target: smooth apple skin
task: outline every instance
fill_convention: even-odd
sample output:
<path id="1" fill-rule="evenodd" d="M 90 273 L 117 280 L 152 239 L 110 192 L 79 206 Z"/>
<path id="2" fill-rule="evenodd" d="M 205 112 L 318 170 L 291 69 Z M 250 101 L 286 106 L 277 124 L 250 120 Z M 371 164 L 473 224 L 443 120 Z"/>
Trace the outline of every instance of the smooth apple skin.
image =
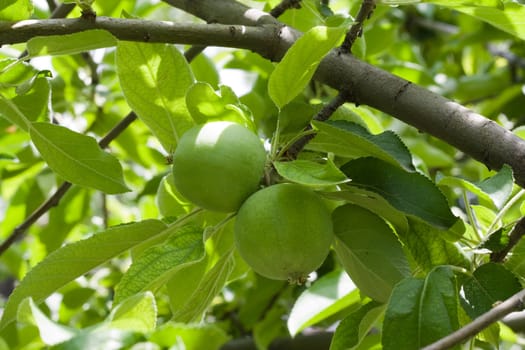
<path id="1" fill-rule="evenodd" d="M 236 212 L 246 198 L 259 189 L 259 184 L 264 173 L 266 158 L 266 152 L 262 143 L 256 134 L 239 124 L 231 122 L 218 121 L 196 126 L 187 131 L 181 138 L 173 155 L 173 180 L 176 188 L 183 196 L 198 206 L 212 211 L 223 212 Z"/>
<path id="2" fill-rule="evenodd" d="M 242 258 L 252 267 L 254 271 L 267 278 L 279 280 L 288 280 L 293 283 L 303 283 L 309 273 L 317 269 L 327 257 L 334 237 L 331 216 L 330 212 L 321 197 L 311 190 L 301 185 L 295 184 L 277 184 L 261 190 L 249 197 L 239 210 L 234 227 L 236 246 Z"/>

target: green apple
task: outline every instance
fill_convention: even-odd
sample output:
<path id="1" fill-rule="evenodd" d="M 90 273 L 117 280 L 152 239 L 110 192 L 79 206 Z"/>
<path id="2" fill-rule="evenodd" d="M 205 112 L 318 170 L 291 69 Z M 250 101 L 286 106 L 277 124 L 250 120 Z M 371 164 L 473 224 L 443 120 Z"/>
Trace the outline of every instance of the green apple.
<path id="1" fill-rule="evenodd" d="M 263 144 L 256 134 L 237 123 L 220 121 L 195 126 L 186 132 L 181 138 L 173 155 L 173 181 L 177 190 L 186 198 L 198 206 L 209 210 L 221 212 L 235 212 L 251 194 L 259 189 L 259 184 L 263 175 L 266 161 L 266 154 Z"/>
<path id="2" fill-rule="evenodd" d="M 315 270 L 323 263 L 329 252 L 334 236 L 330 212 L 321 197 L 311 190 L 298 184 L 277 184 L 258 191 L 247 199 L 238 211 L 234 228 L 236 246 L 241 256 L 257 273 L 270 279 L 287 280 L 293 283 L 301 283 L 305 281 L 309 273 Z"/>

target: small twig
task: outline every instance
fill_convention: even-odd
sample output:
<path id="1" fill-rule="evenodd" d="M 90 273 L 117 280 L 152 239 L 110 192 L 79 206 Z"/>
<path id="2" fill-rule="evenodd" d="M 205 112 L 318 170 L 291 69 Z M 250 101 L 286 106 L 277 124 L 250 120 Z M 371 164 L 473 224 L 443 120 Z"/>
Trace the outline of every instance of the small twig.
<path id="1" fill-rule="evenodd" d="M 49 8 L 51 12 L 55 10 L 57 7 L 57 5 L 54 0 L 47 0 L 47 3 Z"/>
<path id="2" fill-rule="evenodd" d="M 204 49 L 208 46 L 200 45 L 194 45 L 184 52 L 184 55 L 187 61 L 190 62 L 197 56 L 204 51 Z"/>
<path id="3" fill-rule="evenodd" d="M 62 3 L 62 4 L 55 8 L 52 13 L 50 17 L 51 18 L 55 19 L 60 18 L 66 18 L 69 13 L 74 9 L 76 5 L 73 3 Z"/>
<path id="4" fill-rule="evenodd" d="M 498 263 L 503 261 L 507 255 L 512 249 L 521 239 L 525 234 L 525 217 L 522 217 L 516 224 L 512 230 L 509 235 L 509 240 L 506 246 L 500 251 L 494 252 L 490 256 L 490 261 Z"/>
<path id="5" fill-rule="evenodd" d="M 326 105 L 314 116 L 313 120 L 320 121 L 324 121 L 328 120 L 333 113 L 342 105 L 345 103 L 348 98 L 348 93 L 341 91 L 337 96 Z M 296 159 L 298 155 L 302 150 L 315 136 L 315 134 L 308 134 L 298 140 L 290 146 L 286 153 L 287 158 L 292 159 Z M 312 126 L 308 124 L 302 132 L 307 132 L 312 130 Z"/>
<path id="6" fill-rule="evenodd" d="M 442 350 L 451 348 L 462 343 L 483 330 L 492 324 L 500 320 L 505 316 L 513 312 L 522 310 L 524 306 L 525 290 L 522 290 L 506 300 L 492 308 L 492 309 L 475 319 L 470 323 L 447 336 L 423 348 L 422 350 Z"/>
<path id="7" fill-rule="evenodd" d="M 298 9 L 302 8 L 300 4 L 301 0 L 283 0 L 269 12 L 272 17 L 277 18 L 282 15 L 285 11 L 292 8 Z"/>
<path id="8" fill-rule="evenodd" d="M 36 221 L 52 208 L 58 205 L 61 199 L 67 192 L 71 188 L 72 184 L 68 182 L 63 182 L 57 189 L 54 194 L 39 206 L 33 213 L 28 216 L 24 222 L 15 228 L 11 234 L 0 246 L 0 256 L 18 239 L 26 232 L 29 227 L 33 225 Z M 98 143 L 101 148 L 104 148 L 132 123 L 137 117 L 135 113 L 131 112 L 103 137 Z"/>
<path id="9" fill-rule="evenodd" d="M 363 0 L 361 6 L 353 24 L 347 33 L 345 38 L 342 44 L 339 49 L 341 53 L 350 53 L 352 48 L 353 44 L 358 37 L 362 36 L 364 23 L 366 20 L 370 18 L 376 6 L 376 0 Z"/>

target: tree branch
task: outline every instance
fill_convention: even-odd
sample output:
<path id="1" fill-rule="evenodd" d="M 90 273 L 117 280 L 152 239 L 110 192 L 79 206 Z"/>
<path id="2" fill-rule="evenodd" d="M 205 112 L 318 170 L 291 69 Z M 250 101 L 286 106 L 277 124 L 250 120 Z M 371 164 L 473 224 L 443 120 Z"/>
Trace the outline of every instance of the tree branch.
<path id="1" fill-rule="evenodd" d="M 329 119 L 332 114 L 342 105 L 343 105 L 348 98 L 346 93 L 342 91 L 332 100 L 327 104 L 314 116 L 313 120 L 321 121 L 325 121 Z M 308 143 L 310 141 L 315 137 L 315 134 L 307 134 L 292 144 L 286 152 L 286 156 L 291 159 L 296 159 L 298 155 Z M 303 130 L 306 131 L 312 130 L 312 126 L 309 125 Z"/>
<path id="2" fill-rule="evenodd" d="M 442 350 L 451 348 L 462 343 L 492 324 L 500 320 L 505 316 L 513 312 L 522 310 L 524 306 L 525 290 L 522 290 L 503 302 L 497 305 L 489 311 L 474 320 L 462 328 L 451 334 L 423 348 L 422 350 Z"/>
<path id="3" fill-rule="evenodd" d="M 350 55 L 343 55 L 335 49 L 323 59 L 314 77 L 318 81 L 326 84 L 338 90 L 345 89 L 352 91 L 352 95 L 356 102 L 367 105 L 382 111 L 422 131 L 441 139 L 486 165 L 489 169 L 500 169 L 505 163 L 512 167 L 517 184 L 525 187 L 525 141 L 500 126 L 496 123 L 476 113 L 457 103 L 366 63 Z M 225 0 L 218 2 L 211 0 L 164 0 L 171 4 L 198 17 L 209 20 L 211 15 L 217 23 L 241 23 L 245 25 L 276 24 L 281 23 L 264 12 L 249 8 L 233 0 Z M 281 24 L 280 49 L 275 50 L 276 58 L 300 33 Z M 227 7 L 227 14 L 220 8 Z"/>
<path id="4" fill-rule="evenodd" d="M 363 0 L 361 6 L 353 24 L 350 29 L 347 33 L 345 39 L 340 47 L 341 53 L 350 53 L 352 48 L 353 44 L 358 37 L 361 37 L 363 30 L 364 22 L 369 19 L 373 12 L 376 6 L 376 0 Z"/>
<path id="5" fill-rule="evenodd" d="M 488 119 L 452 101 L 348 55 L 341 54 L 338 50 L 333 50 L 320 64 L 314 78 L 338 90 L 350 89 L 355 102 L 371 106 L 445 141 L 492 169 L 499 169 L 505 164 L 512 166 L 517 184 L 525 187 L 525 141 Z M 34 36 L 68 34 L 90 29 L 106 29 L 121 40 L 144 41 L 231 47 L 251 50 L 277 62 L 302 33 L 284 25 L 265 12 L 249 8 L 232 0 L 213 1 L 207 0 L 164 0 L 209 22 L 222 22 L 230 25 L 212 24 L 186 24 L 97 17 L 95 21 L 76 19 L 26 21 L 0 24 L 0 44 L 23 42 Z"/>
<path id="6" fill-rule="evenodd" d="M 301 0 L 282 0 L 281 2 L 270 11 L 270 15 L 276 18 L 277 18 L 283 14 L 286 10 L 294 8 L 296 9 L 300 9 L 301 5 L 300 4 Z"/>
<path id="7" fill-rule="evenodd" d="M 522 217 L 516 224 L 513 228 L 509 235 L 509 240 L 506 246 L 500 251 L 494 252 L 490 255 L 490 261 L 499 263 L 503 261 L 507 255 L 512 249 L 521 239 L 525 234 L 525 217 Z"/>

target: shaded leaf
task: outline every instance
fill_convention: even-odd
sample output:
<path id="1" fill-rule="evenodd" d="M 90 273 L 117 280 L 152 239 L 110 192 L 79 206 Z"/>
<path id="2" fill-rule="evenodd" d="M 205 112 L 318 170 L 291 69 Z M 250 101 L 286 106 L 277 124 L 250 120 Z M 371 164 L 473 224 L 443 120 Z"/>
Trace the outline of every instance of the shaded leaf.
<path id="1" fill-rule="evenodd" d="M 464 293 L 462 300 L 462 305 L 469 316 L 473 319 L 492 309 L 495 303 L 503 301 L 520 291 L 522 288 L 518 278 L 509 270 L 500 264 L 492 263 L 487 263 L 480 266 L 473 272 L 472 276 L 465 281 L 462 286 Z"/>
<path id="2" fill-rule="evenodd" d="M 458 219 L 453 215 L 450 209 L 446 198 L 439 190 L 432 181 L 419 173 L 407 172 L 389 163 L 378 159 L 367 157 L 350 161 L 341 167 L 341 170 L 352 180 L 352 184 L 377 193 L 389 201 L 392 206 L 405 213 L 419 218 L 439 228 L 447 229 L 453 226 Z"/>
<path id="3" fill-rule="evenodd" d="M 342 186 L 340 191 L 326 192 L 321 192 L 324 197 L 333 200 L 343 200 L 358 205 L 371 211 L 384 219 L 393 225 L 397 231 L 407 232 L 409 227 L 406 216 L 400 211 L 395 208 L 385 199 L 376 193 L 353 186 Z"/>
<path id="4" fill-rule="evenodd" d="M 200 260 L 204 255 L 204 246 L 202 228 L 191 226 L 184 226 L 179 229 L 166 241 L 149 248 L 136 258 L 117 286 L 116 285 L 115 292 L 114 302 L 119 303 L 125 299 L 137 293 L 149 290 L 154 291 L 169 280 L 170 277 L 179 269 L 186 265 L 194 263 Z"/>
<path id="5" fill-rule="evenodd" d="M 419 349 L 451 333 L 459 328 L 458 311 L 458 295 L 455 276 L 450 268 L 441 266 L 431 271 L 425 279 L 421 279 L 409 277 L 400 282 L 394 289 L 388 304 L 383 323 L 383 331 L 382 342 L 384 350 L 414 350 Z"/>
<path id="6" fill-rule="evenodd" d="M 110 194 L 120 193 L 130 191 L 124 182 L 121 165 L 115 157 L 105 152 L 100 148 L 95 140 L 91 137 L 74 132 L 64 127 L 48 123 L 33 123 L 30 128 L 30 135 L 36 147 L 51 169 L 64 179 L 74 184 L 97 189 Z"/>
<path id="7" fill-rule="evenodd" d="M 410 275 L 410 268 L 400 243 L 392 230 L 385 221 L 375 214 L 361 207 L 351 204 L 347 204 L 335 209 L 332 215 L 334 226 L 334 232 L 336 236 L 335 249 L 341 263 L 353 281 L 364 294 L 378 301 L 385 302 L 389 299 L 393 286 L 404 278 Z"/>
<path id="8" fill-rule="evenodd" d="M 292 160 L 294 161 L 280 162 L 274 162 L 273 164 L 279 175 L 290 181 L 309 186 L 321 186 L 341 184 L 348 181 L 348 178 L 334 165 L 332 161 L 328 160 L 323 164 L 307 160 Z"/>
<path id="9" fill-rule="evenodd" d="M 99 265 L 141 243 L 149 238 L 163 232 L 167 226 L 160 221 L 152 220 L 145 221 L 112 227 L 89 238 L 65 246 L 48 255 L 45 259 L 29 271 L 10 296 L 5 307 L 0 324 L 0 330 L 12 321 L 15 316 L 18 306 L 22 300 L 30 295 L 36 303 L 41 302 L 52 293 L 69 282 L 81 276 Z"/>
<path id="10" fill-rule="evenodd" d="M 337 313 L 353 304 L 357 304 L 360 300 L 359 294 L 351 293 L 356 287 L 345 272 L 336 270 L 322 277 L 302 293 L 296 301 L 290 313 L 287 323 L 288 329 L 293 337 L 307 327 L 311 326 Z"/>
<path id="11" fill-rule="evenodd" d="M 186 92 L 194 80 L 190 67 L 182 54 L 172 45 L 126 42 L 120 41 L 117 46 L 117 71 L 123 93 L 129 105 L 158 139 L 168 154 L 173 152 L 182 134 L 190 128 L 194 123 L 186 107 L 185 98 Z"/>
<path id="12" fill-rule="evenodd" d="M 470 263 L 459 247 L 443 238 L 442 231 L 422 222 L 415 220 L 409 220 L 410 228 L 408 232 L 399 234 L 400 238 L 412 256 L 417 265 L 419 270 L 424 273 L 430 271 L 435 267 L 441 265 L 451 265 L 469 268 Z"/>
<path id="13" fill-rule="evenodd" d="M 383 314 L 386 306 L 375 301 L 371 301 L 360 307 L 360 308 L 343 319 L 337 327 L 331 343 L 330 350 L 350 350 L 357 347 L 368 333 L 373 326 Z"/>
<path id="14" fill-rule="evenodd" d="M 313 126 L 320 131 L 307 147 L 314 150 L 326 152 L 331 152 L 339 156 L 349 158 L 355 158 L 367 156 L 372 156 L 376 158 L 381 159 L 391 164 L 400 166 L 409 171 L 414 171 L 414 167 L 412 163 L 412 157 L 408 149 L 398 136 L 393 131 L 386 131 L 377 135 L 370 134 L 363 126 L 352 122 L 342 120 L 332 121 L 324 122 L 312 121 Z"/>

